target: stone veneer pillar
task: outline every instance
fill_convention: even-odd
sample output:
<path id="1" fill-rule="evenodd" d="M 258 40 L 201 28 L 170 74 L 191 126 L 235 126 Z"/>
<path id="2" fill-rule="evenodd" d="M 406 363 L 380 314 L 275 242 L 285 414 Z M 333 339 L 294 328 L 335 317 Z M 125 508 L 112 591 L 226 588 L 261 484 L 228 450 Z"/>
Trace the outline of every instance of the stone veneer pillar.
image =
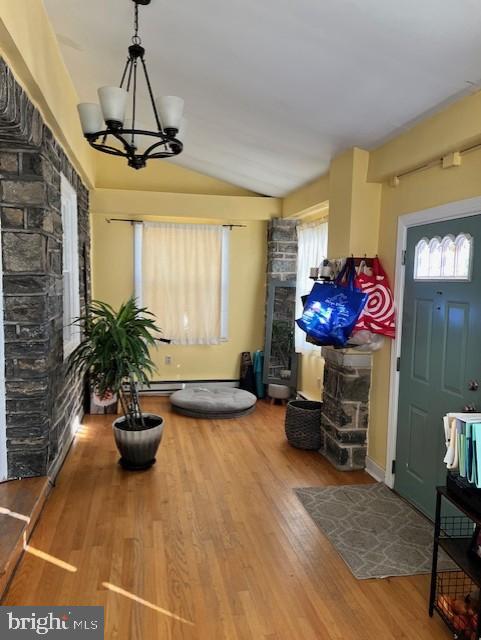
<path id="1" fill-rule="evenodd" d="M 295 220 L 276 218 L 269 221 L 268 232 L 268 256 L 267 273 L 268 279 L 273 278 L 280 281 L 295 280 L 297 276 L 297 263 L 298 249 L 297 228 L 298 222 Z"/>
<path id="2" fill-rule="evenodd" d="M 325 361 L 323 403 L 321 420 L 322 452 L 338 470 L 364 469 L 367 451 L 367 438 L 369 414 L 369 398 L 371 379 L 372 355 L 364 353 L 357 353 L 351 350 L 323 347 L 322 352 Z"/>
<path id="3" fill-rule="evenodd" d="M 78 200 L 79 276 L 81 310 L 90 299 L 90 255 L 88 191 L 49 129 L 43 123 L 40 115 L 5 63 L 0 58 L 0 201 L 4 304 L 6 402 L 8 478 L 54 474 L 69 447 L 76 424 L 83 412 L 84 381 L 71 373 L 67 374 L 63 351 L 63 281 L 62 254 L 63 236 L 61 206 L 61 173 L 65 176 L 76 191 Z"/>

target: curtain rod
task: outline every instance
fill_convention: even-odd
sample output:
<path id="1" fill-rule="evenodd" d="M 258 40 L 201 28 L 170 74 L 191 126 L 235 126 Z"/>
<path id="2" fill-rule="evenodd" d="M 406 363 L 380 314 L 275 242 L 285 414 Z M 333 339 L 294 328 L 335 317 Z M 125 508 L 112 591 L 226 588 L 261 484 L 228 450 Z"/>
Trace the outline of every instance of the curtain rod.
<path id="1" fill-rule="evenodd" d="M 138 223 L 142 224 L 147 221 L 135 219 L 122 219 L 110 218 L 106 218 L 106 222 L 110 224 L 112 222 L 123 222 L 131 224 Z M 231 230 L 234 228 L 246 228 L 247 226 L 248 225 L 232 224 L 222 224 L 224 225 L 220 225 L 225 228 L 229 228 Z"/>

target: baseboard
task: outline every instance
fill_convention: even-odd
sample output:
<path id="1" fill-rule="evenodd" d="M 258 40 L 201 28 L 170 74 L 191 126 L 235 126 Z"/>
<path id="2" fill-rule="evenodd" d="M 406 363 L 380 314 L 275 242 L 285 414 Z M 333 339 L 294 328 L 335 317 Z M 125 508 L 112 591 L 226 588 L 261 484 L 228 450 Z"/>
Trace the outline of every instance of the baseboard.
<path id="1" fill-rule="evenodd" d="M 145 385 L 141 386 L 139 390 L 142 395 L 151 395 L 158 396 L 169 395 L 178 390 L 200 386 L 207 389 L 216 387 L 239 388 L 239 380 L 227 380 L 186 380 L 164 381 L 152 381 L 149 387 Z"/>
<path id="2" fill-rule="evenodd" d="M 61 453 L 52 463 L 48 470 L 48 477 L 53 486 L 55 485 L 56 479 L 66 459 L 75 440 L 78 430 L 80 427 L 85 414 L 82 412 L 81 416 L 73 419 L 77 422 L 74 429 L 70 431 L 70 434 Z"/>
<path id="3" fill-rule="evenodd" d="M 385 482 L 385 470 L 379 465 L 375 462 L 369 457 L 366 457 L 366 464 L 365 471 L 370 475 L 376 480 L 383 483 Z"/>

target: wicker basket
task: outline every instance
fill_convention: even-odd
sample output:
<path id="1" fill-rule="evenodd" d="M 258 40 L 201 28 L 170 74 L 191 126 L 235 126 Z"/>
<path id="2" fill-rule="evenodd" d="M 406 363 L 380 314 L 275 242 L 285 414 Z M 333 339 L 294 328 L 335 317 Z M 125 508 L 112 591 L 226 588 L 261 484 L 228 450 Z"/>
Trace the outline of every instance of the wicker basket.
<path id="1" fill-rule="evenodd" d="M 320 427 L 322 402 L 313 401 L 295 400 L 288 402 L 285 423 L 285 431 L 287 439 L 290 445 L 300 449 L 313 450 L 319 450 L 321 447 L 321 431 Z"/>

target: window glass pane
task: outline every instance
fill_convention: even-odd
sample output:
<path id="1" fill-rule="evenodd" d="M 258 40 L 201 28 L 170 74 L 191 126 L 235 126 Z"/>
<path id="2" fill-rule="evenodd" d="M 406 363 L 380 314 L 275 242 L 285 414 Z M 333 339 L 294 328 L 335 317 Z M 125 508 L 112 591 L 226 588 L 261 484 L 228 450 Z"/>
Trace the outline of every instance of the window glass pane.
<path id="1" fill-rule="evenodd" d="M 469 278 L 470 274 L 471 253 L 472 243 L 472 238 L 463 234 L 459 236 L 456 241 L 456 255 L 455 276 L 461 278 Z"/>
<path id="2" fill-rule="evenodd" d="M 430 241 L 429 248 L 429 277 L 441 277 L 441 262 L 442 250 L 441 243 L 439 238 L 434 238 Z"/>
<path id="3" fill-rule="evenodd" d="M 447 235 L 443 238 L 435 237 L 429 240 L 425 238 L 421 239 L 416 246 L 414 269 L 414 278 L 418 280 L 469 280 L 471 272 L 473 240 L 471 235 L 462 233 L 455 238 L 453 234 Z"/>
<path id="4" fill-rule="evenodd" d="M 422 239 L 416 247 L 415 264 L 415 278 L 421 278 L 429 276 L 429 247 L 428 243 L 426 239 Z"/>
<path id="5" fill-rule="evenodd" d="M 455 277 L 456 248 L 455 242 L 453 236 L 448 236 L 443 239 L 442 246 L 442 276 L 447 277 Z"/>

